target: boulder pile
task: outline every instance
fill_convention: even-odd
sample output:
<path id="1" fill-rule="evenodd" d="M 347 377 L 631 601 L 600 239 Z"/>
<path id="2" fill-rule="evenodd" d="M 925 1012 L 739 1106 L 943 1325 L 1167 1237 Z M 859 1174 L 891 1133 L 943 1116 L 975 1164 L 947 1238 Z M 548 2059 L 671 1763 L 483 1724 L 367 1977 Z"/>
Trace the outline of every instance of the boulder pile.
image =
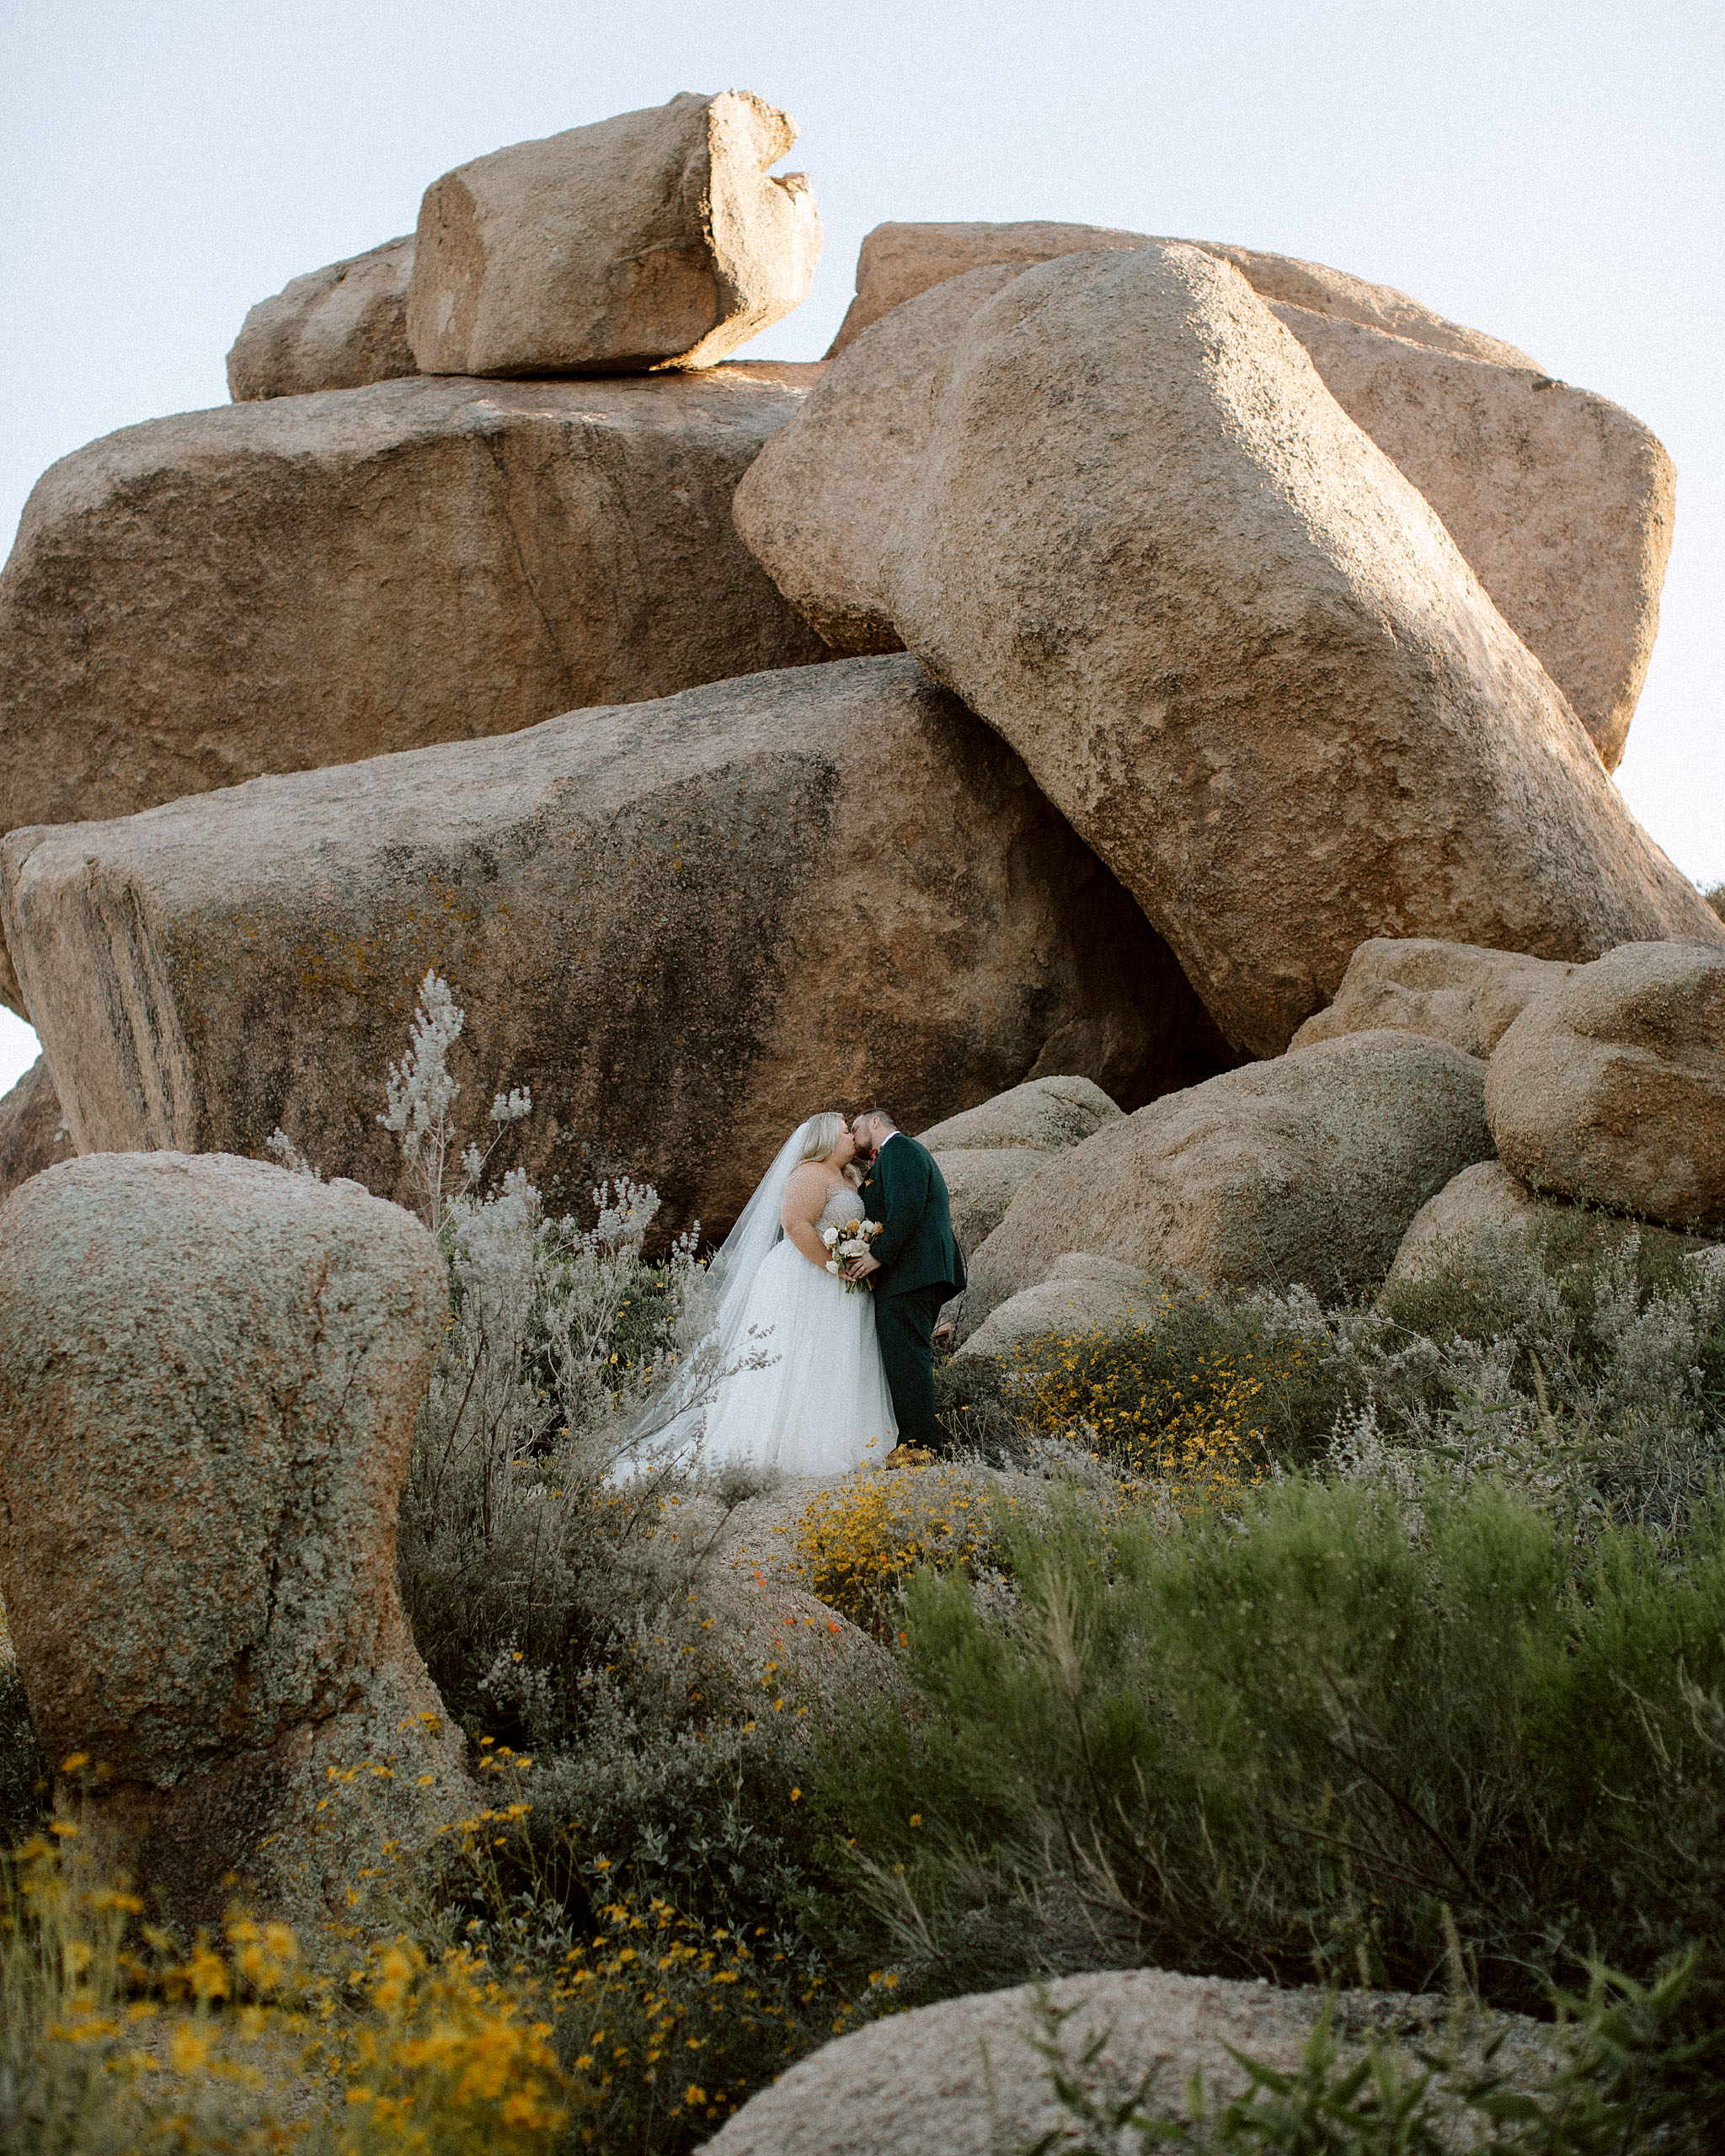
<path id="1" fill-rule="evenodd" d="M 825 363 L 731 357 L 808 292 L 820 228 L 806 179 L 772 173 L 796 126 L 752 93 L 725 90 L 595 122 L 468 161 L 426 189 L 414 233 L 302 277 L 250 311 L 228 360 L 232 405 L 134 426 L 61 460 L 34 490 L 0 586 L 0 996 L 36 1024 L 45 1058 L 0 1108 L 0 1588 L 51 1743 L 113 1764 L 168 1876 L 195 1839 L 247 1863 L 300 1802 L 312 1767 L 435 1708 L 387 1584 L 398 1462 L 442 1307 L 435 1252 L 405 1214 L 378 1107 L 420 979 L 435 969 L 468 1014 L 451 1065 L 471 1098 L 530 1086 L 508 1161 L 564 1187 L 624 1174 L 658 1186 L 663 1230 L 724 1231 L 788 1129 L 816 1107 L 886 1104 L 942 1161 L 973 1282 L 953 1321 L 972 1356 L 1050 1326 L 1135 1321 L 1170 1275 L 1364 1294 L 1477 1224 L 1578 1201 L 1712 1235 L 1725 1231 L 1725 926 L 1632 818 L 1611 780 L 1651 651 L 1673 515 L 1670 461 L 1641 423 L 1498 339 L 1343 271 L 1242 246 L 1060 223 L 883 225 L 863 243 L 853 307 Z M 343 1181 L 318 1187 L 254 1165 L 275 1129 Z"/>

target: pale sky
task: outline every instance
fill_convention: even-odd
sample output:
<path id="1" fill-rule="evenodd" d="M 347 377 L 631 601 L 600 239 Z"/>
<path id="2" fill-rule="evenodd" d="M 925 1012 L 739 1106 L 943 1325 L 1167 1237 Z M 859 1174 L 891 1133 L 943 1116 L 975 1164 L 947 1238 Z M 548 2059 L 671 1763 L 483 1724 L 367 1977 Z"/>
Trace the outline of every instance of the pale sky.
<path id="1" fill-rule="evenodd" d="M 825 250 L 810 300 L 752 348 L 761 356 L 818 357 L 846 308 L 862 235 L 885 219 L 1058 219 L 1251 244 L 1325 262 L 1390 285 L 1529 350 L 1551 374 L 1617 400 L 1655 429 L 1678 465 L 1677 529 L 1657 649 L 1617 780 L 1633 809 L 1682 868 L 1705 883 L 1725 878 L 1725 702 L 1718 655 L 1725 585 L 1725 16 L 1720 5 L 1494 0 L 1322 5 L 1290 0 L 1052 8 L 1044 0 L 820 0 L 593 6 L 541 0 L 0 0 L 0 542 L 8 547 L 29 485 L 51 461 L 120 425 L 226 402 L 223 358 L 248 306 L 298 274 L 412 229 L 424 186 L 473 155 L 694 90 L 747 88 L 792 112 L 804 131 L 787 166 L 808 171 L 824 217 Z M 0 1012 L 0 1088 L 35 1055 L 29 1029 Z"/>

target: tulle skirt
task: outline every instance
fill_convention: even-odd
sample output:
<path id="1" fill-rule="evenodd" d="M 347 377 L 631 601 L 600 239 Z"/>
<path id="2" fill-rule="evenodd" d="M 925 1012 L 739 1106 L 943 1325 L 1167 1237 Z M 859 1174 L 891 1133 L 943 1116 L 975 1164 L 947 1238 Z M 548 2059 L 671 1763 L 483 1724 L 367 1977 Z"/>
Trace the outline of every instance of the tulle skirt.
<path id="1" fill-rule="evenodd" d="M 711 1465 L 738 1460 L 799 1476 L 835 1476 L 884 1460 L 896 1439 L 897 1428 L 877 1341 L 873 1296 L 867 1289 L 854 1292 L 812 1262 L 788 1240 L 777 1244 L 762 1262 L 749 1293 L 742 1332 L 729 1358 L 731 1364 L 761 1363 L 723 1377 L 707 1414 L 702 1458 Z"/>

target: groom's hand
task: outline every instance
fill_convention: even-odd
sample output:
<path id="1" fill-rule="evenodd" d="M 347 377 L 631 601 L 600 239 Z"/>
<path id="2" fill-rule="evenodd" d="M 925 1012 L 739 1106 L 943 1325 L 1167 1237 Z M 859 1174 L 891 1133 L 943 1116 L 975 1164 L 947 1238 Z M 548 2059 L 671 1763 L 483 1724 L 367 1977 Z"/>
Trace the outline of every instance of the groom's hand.
<path id="1" fill-rule="evenodd" d="M 846 1268 L 846 1277 L 853 1280 L 861 1280 L 869 1274 L 880 1269 L 879 1261 L 870 1254 L 853 1260 Z"/>

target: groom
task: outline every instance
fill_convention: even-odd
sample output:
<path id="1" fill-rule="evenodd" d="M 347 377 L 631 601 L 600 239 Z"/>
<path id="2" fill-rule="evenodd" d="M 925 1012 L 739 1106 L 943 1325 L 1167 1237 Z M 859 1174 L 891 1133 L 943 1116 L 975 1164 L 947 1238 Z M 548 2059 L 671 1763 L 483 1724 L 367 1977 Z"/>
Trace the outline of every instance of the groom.
<path id="1" fill-rule="evenodd" d="M 853 1279 L 873 1275 L 878 1339 L 899 1430 L 899 1442 L 887 1465 L 921 1453 L 941 1452 L 943 1444 L 935 1417 L 932 1336 L 940 1307 L 967 1284 L 964 1267 L 953 1230 L 948 1189 L 932 1155 L 898 1129 L 890 1115 L 877 1108 L 857 1117 L 852 1127 L 860 1153 L 873 1159 L 861 1192 L 867 1216 L 883 1224 L 870 1252 L 846 1268 Z"/>

